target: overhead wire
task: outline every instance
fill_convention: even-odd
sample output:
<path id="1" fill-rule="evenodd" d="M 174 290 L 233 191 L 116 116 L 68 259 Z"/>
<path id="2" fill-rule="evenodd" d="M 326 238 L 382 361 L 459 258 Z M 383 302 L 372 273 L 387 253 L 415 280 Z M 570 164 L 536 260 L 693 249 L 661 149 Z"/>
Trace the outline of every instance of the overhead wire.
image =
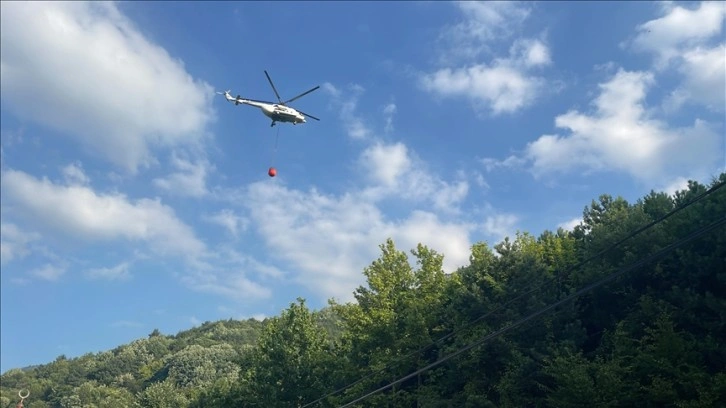
<path id="1" fill-rule="evenodd" d="M 355 400 L 339 407 L 346 408 L 367 398 L 394 386 L 432 368 L 437 366 L 473 348 L 482 344 L 491 339 L 498 337 L 515 328 L 551 310 L 622 275 L 656 259 L 661 257 L 667 253 L 703 235 L 720 226 L 726 224 L 726 216 L 723 216 L 705 227 L 701 227 L 687 236 L 671 244 L 655 253 L 628 266 L 610 274 L 594 283 L 588 285 L 558 301 L 535 312 L 495 332 L 491 333 L 468 345 L 428 365 L 358 398 Z"/>
<path id="2" fill-rule="evenodd" d="M 392 365 L 400 363 L 416 355 L 421 353 L 463 331 L 471 328 L 477 323 L 487 318 L 496 312 L 510 305 L 515 302 L 540 290 L 545 287 L 558 281 L 560 276 L 564 274 L 568 274 L 573 271 L 580 268 L 593 260 L 613 250 L 628 240 L 636 236 L 682 211 L 725 186 L 726 182 L 721 182 L 715 184 L 710 188 L 683 204 L 664 215 L 644 225 L 597 253 L 569 267 L 563 272 L 558 272 L 554 278 L 539 284 L 507 301 L 499 305 L 493 309 L 425 346 L 409 353 L 388 363 L 383 367 L 347 385 L 330 392 L 319 398 L 300 407 L 305 408 L 320 402 L 329 397 L 333 396 L 391 368 Z"/>

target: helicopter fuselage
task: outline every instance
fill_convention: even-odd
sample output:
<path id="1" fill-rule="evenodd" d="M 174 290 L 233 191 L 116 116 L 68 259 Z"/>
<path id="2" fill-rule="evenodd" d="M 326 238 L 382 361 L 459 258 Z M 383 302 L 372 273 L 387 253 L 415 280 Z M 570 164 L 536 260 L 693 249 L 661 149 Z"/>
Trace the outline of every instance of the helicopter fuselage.
<path id="1" fill-rule="evenodd" d="M 294 109 L 283 105 L 276 104 L 272 105 L 268 104 L 263 104 L 265 105 L 259 107 L 265 115 L 270 118 L 274 121 L 285 122 L 289 122 L 294 124 L 306 122 L 305 117 L 298 112 Z"/>
<path id="2" fill-rule="evenodd" d="M 250 100 L 240 98 L 240 99 L 233 98 L 229 101 L 239 104 L 240 103 L 260 108 L 263 114 L 271 119 L 275 122 L 286 122 L 295 124 L 302 123 L 306 123 L 305 117 L 296 110 L 287 106 L 278 104 L 272 104 Z"/>

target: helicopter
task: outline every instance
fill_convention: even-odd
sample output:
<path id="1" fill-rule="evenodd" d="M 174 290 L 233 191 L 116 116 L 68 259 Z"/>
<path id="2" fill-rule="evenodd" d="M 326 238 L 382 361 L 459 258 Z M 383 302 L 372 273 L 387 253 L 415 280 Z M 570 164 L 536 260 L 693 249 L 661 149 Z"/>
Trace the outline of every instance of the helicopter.
<path id="1" fill-rule="evenodd" d="M 278 100 L 278 103 L 242 98 L 238 94 L 235 98 L 230 94 L 230 90 L 223 92 L 217 92 L 217 94 L 224 95 L 227 101 L 234 103 L 235 105 L 244 104 L 260 108 L 263 114 L 272 120 L 271 127 L 275 126 L 276 122 L 288 122 L 294 125 L 306 123 L 306 117 L 319 121 L 320 119 L 296 109 L 287 106 L 287 104 L 296 100 L 320 88 L 320 85 L 302 93 L 295 97 L 283 102 L 266 69 L 264 72 Z"/>

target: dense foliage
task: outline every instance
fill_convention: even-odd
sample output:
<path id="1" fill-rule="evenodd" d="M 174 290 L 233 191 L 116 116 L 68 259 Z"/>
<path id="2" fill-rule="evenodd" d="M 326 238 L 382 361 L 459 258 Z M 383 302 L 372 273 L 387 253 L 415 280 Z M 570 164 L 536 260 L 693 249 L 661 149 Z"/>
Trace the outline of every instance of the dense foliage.
<path id="1" fill-rule="evenodd" d="M 642 260 L 695 231 L 725 217 L 726 187 L 628 239 L 629 235 L 706 192 L 707 187 L 694 182 L 674 196 L 653 192 L 634 203 L 604 195 L 584 209 L 583 222 L 572 231 L 543 232 L 538 238 L 523 232 L 492 247 L 482 242 L 472 247 L 469 265 L 447 276 L 442 270 L 443 256 L 421 244 L 412 252 L 413 260 L 390 240 L 381 245 L 381 256 L 363 271 L 368 284 L 355 290 L 356 303 L 339 304 L 331 301 L 329 307 L 313 313 L 300 298 L 277 317 L 264 321 L 229 321 L 210 323 L 172 337 L 153 332 L 149 337 L 108 352 L 71 359 L 62 356 L 49 364 L 25 370 L 12 370 L 3 374 L 0 407 L 13 406 L 19 387 L 32 391 L 25 407 L 298 407 L 326 396 L 312 406 L 339 407 L 491 335 L 488 341 L 358 402 L 357 407 L 577 407 L 661 406 L 694 407 L 726 406 L 726 228 L 722 226 L 500 335 L 494 333 L 610 274 Z M 726 182 L 724 173 L 711 186 Z"/>
<path id="2" fill-rule="evenodd" d="M 23 404 L 27 408 L 66 407 L 182 407 L 195 400 L 200 391 L 222 381 L 235 381 L 238 377 L 241 357 L 249 349 L 254 348 L 265 323 L 251 319 L 246 321 L 229 320 L 212 323 L 207 321 L 199 327 L 170 336 L 164 336 L 156 329 L 144 339 L 140 339 L 107 352 L 88 354 L 72 359 L 60 356 L 52 363 L 23 370 L 19 369 L 10 370 L 2 375 L 0 386 L 0 407 L 16 406 L 19 388 L 30 390 L 30 397 Z"/>

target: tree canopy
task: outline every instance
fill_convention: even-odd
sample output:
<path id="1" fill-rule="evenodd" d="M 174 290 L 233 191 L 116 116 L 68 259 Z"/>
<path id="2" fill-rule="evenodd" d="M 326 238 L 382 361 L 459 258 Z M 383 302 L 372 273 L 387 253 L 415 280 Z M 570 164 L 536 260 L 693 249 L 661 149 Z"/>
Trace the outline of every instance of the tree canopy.
<path id="1" fill-rule="evenodd" d="M 147 337 L 109 351 L 68 359 L 64 355 L 45 365 L 8 371 L 1 377 L 0 408 L 15 405 L 19 388 L 31 390 L 26 408 L 87 407 L 304 407 L 339 407 L 367 395 L 356 407 L 580 407 L 659 406 L 694 407 L 726 406 L 726 229 L 724 225 L 726 172 L 708 186 L 694 182 L 672 196 L 654 191 L 634 203 L 604 194 L 584 209 L 582 223 L 572 230 L 546 231 L 536 237 L 524 231 L 493 246 L 481 241 L 472 246 L 469 264 L 448 275 L 442 269 L 444 256 L 422 244 L 408 253 L 397 248 L 390 239 L 380 245 L 381 254 L 363 272 L 367 284 L 354 289 L 355 302 L 341 304 L 332 301 L 322 311 L 309 310 L 304 299 L 298 299 L 278 316 L 259 322 L 254 320 L 209 322 L 171 337 L 156 330 Z M 713 230 L 684 243 L 678 241 L 714 224 Z M 525 321 L 531 315 L 562 300 L 559 306 Z M 611 275 L 616 277 L 597 287 L 587 286 Z M 393 382 L 397 383 L 381 392 L 369 394 Z"/>

